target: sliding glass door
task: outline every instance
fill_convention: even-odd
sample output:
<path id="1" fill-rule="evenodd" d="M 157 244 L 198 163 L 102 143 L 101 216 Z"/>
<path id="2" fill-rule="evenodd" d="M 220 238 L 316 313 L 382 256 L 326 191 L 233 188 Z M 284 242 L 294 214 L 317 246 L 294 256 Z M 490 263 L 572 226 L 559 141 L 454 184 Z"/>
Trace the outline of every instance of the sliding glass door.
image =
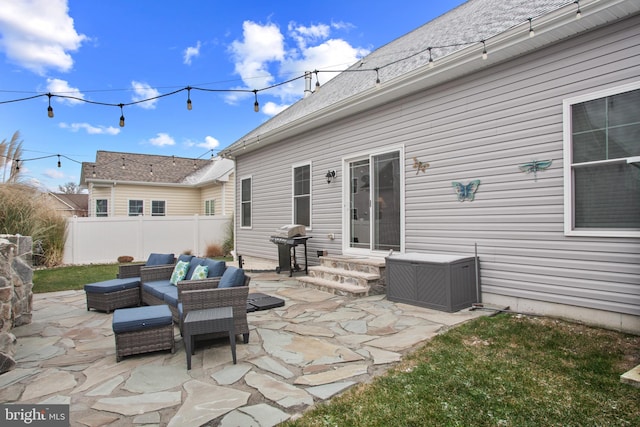
<path id="1" fill-rule="evenodd" d="M 367 251 L 387 251 L 391 249 L 401 251 L 401 168 L 399 151 L 393 151 L 383 154 L 373 155 L 348 162 L 348 166 L 350 187 L 349 192 L 349 248 Z"/>

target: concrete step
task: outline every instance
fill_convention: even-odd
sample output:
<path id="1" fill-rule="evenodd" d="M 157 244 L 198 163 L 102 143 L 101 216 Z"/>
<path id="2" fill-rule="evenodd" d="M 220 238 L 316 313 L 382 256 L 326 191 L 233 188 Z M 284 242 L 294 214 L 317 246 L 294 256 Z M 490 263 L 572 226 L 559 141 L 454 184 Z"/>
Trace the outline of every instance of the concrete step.
<path id="1" fill-rule="evenodd" d="M 339 255 L 320 256 L 320 264 L 325 267 L 332 268 L 337 268 L 352 271 L 360 271 L 366 273 L 380 274 L 380 272 L 384 272 L 385 265 L 385 260 L 378 258 L 359 257 Z"/>
<path id="2" fill-rule="evenodd" d="M 358 297 L 363 296 L 367 296 L 370 288 L 357 285 L 333 281 L 310 276 L 303 276 L 299 277 L 296 277 L 301 286 L 314 288 L 337 295 Z"/>
<path id="3" fill-rule="evenodd" d="M 322 279 L 334 281 L 341 283 L 357 285 L 364 287 L 370 287 L 373 285 L 377 285 L 380 280 L 380 275 L 376 273 L 369 273 L 360 271 L 346 270 L 345 269 L 328 267 L 322 265 L 320 266 L 314 266 L 309 268 L 309 275 L 312 277 L 316 277 Z"/>

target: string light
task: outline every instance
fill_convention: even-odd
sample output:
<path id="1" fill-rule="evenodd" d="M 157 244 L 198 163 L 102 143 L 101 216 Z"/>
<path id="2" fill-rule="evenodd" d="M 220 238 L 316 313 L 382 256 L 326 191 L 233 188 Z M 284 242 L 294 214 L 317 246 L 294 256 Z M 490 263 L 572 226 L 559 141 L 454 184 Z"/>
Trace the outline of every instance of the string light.
<path id="1" fill-rule="evenodd" d="M 379 88 L 381 83 L 380 81 L 379 74 L 379 69 L 377 66 L 375 69 L 376 75 L 376 79 L 375 83 L 377 88 Z"/>
<path id="2" fill-rule="evenodd" d="M 253 91 L 255 96 L 254 109 L 255 112 L 259 112 L 259 105 L 257 96 L 257 92 L 258 92 L 255 88 Z"/>
<path id="3" fill-rule="evenodd" d="M 61 163 L 60 156 L 58 153 L 57 158 L 58 156 L 57 167 L 60 168 L 61 168 Z"/>
<path id="4" fill-rule="evenodd" d="M 315 92 L 318 92 L 320 89 L 320 85 L 318 77 L 318 70 L 315 70 L 314 72 L 316 77 Z"/>
<path id="5" fill-rule="evenodd" d="M 259 89 L 212 89 L 187 86 L 168 93 L 162 94 L 156 96 L 127 103 L 121 103 L 117 104 L 94 101 L 88 99 L 67 95 L 48 93 L 31 96 L 23 98 L 4 101 L 0 101 L 0 104 L 10 103 L 28 100 L 43 96 L 48 96 L 48 107 L 47 109 L 48 117 L 53 118 L 54 114 L 50 99 L 54 96 L 92 104 L 120 107 L 121 113 L 119 125 L 124 128 L 125 120 L 122 107 L 147 102 L 173 95 L 184 90 L 187 90 L 187 109 L 192 110 L 192 102 L 190 96 L 191 89 L 210 92 L 234 92 L 249 93 L 253 92 L 254 96 L 254 112 L 260 112 L 258 99 L 257 95 L 259 91 L 265 91 L 279 86 L 284 85 L 305 77 L 303 74 L 286 81 L 280 82 L 270 86 Z M 361 71 L 376 71 L 376 85 L 378 84 L 379 78 L 379 70 L 397 63 L 414 57 L 426 51 L 429 53 L 428 65 L 430 68 L 434 66 L 434 59 L 432 53 L 432 49 L 439 49 L 470 46 L 478 41 L 468 41 L 439 46 L 431 46 L 427 48 L 390 62 L 374 69 L 364 69 L 366 68 L 339 70 L 314 70 L 316 77 L 316 91 L 320 89 L 319 76 L 319 72 L 333 72 L 337 73 Z M 479 41 L 483 44 L 482 59 L 487 60 L 488 54 L 485 39 Z M 576 19 L 581 19 L 581 13 L 580 0 L 575 0 L 573 3 L 577 6 L 576 15 Z M 529 25 L 529 36 L 533 38 L 535 34 L 532 23 L 532 18 L 527 18 Z M 568 5 L 566 4 L 559 7 L 560 9 Z M 361 61 L 361 66 L 365 63 Z"/>
<path id="6" fill-rule="evenodd" d="M 172 155 L 172 165 L 175 166 L 176 166 L 175 155 Z"/>
<path id="7" fill-rule="evenodd" d="M 150 175 L 153 176 L 153 166 L 154 165 L 150 164 Z"/>
<path id="8" fill-rule="evenodd" d="M 125 159 L 126 158 L 122 157 L 122 163 L 121 167 L 124 171 L 125 167 L 126 169 L 125 164 Z"/>
<path id="9" fill-rule="evenodd" d="M 54 96 L 50 93 L 47 94 L 48 98 L 48 103 L 49 101 L 48 110 L 48 116 L 49 118 L 53 118 L 54 116 L 53 108 L 51 106 L 51 97 Z"/>
<path id="10" fill-rule="evenodd" d="M 95 165 L 92 165 L 93 170 L 92 171 L 92 177 L 95 178 L 96 176 Z"/>
<path id="11" fill-rule="evenodd" d="M 120 103 L 119 106 L 121 110 L 121 115 L 119 123 L 120 128 L 125 126 L 125 119 L 123 113 L 123 108 L 124 104 Z"/>
<path id="12" fill-rule="evenodd" d="M 15 159 L 15 170 L 18 171 L 20 170 L 20 166 L 19 165 L 20 159 Z"/>

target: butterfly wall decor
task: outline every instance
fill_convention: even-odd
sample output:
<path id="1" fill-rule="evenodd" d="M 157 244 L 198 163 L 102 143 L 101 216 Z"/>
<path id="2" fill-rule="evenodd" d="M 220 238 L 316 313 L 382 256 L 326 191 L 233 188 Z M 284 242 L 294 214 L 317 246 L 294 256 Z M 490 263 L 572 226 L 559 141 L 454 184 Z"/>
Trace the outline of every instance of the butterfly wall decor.
<path id="1" fill-rule="evenodd" d="M 462 201 L 466 200 L 473 201 L 475 197 L 475 193 L 480 185 L 480 180 L 474 180 L 465 185 L 459 182 L 451 182 L 458 197 L 458 201 L 462 202 Z"/>
<path id="2" fill-rule="evenodd" d="M 547 160 L 541 161 L 533 160 L 532 162 L 524 163 L 526 164 L 519 165 L 519 169 L 523 172 L 528 174 L 533 172 L 534 176 L 534 180 L 537 181 L 537 172 L 545 170 L 551 166 L 553 160 Z"/>
<path id="3" fill-rule="evenodd" d="M 417 169 L 416 174 L 417 175 L 420 173 L 418 172 L 423 172 L 423 174 L 426 170 L 426 168 L 430 166 L 429 163 L 423 162 L 418 161 L 417 157 L 413 157 L 414 162 L 413 167 L 415 169 Z"/>

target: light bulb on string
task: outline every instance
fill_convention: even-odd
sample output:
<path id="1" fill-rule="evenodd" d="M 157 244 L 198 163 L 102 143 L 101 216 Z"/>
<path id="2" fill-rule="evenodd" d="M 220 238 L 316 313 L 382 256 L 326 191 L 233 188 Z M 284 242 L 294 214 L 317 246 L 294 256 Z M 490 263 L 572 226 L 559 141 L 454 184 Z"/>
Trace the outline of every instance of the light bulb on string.
<path id="1" fill-rule="evenodd" d="M 532 18 L 528 18 L 529 24 L 529 37 L 531 38 L 535 36 L 535 33 L 532 26 Z"/>
<path id="2" fill-rule="evenodd" d="M 486 49 L 486 45 L 485 40 L 481 40 L 481 41 L 483 45 L 482 59 L 485 60 L 488 58 L 488 53 Z"/>
<path id="3" fill-rule="evenodd" d="M 257 96 L 257 92 L 259 92 L 255 89 L 253 90 L 255 98 L 254 106 L 254 110 L 255 112 L 259 112 L 259 104 Z"/>
<path id="4" fill-rule="evenodd" d="M 150 164 L 150 175 L 153 176 L 153 166 L 154 165 Z"/>
<path id="5" fill-rule="evenodd" d="M 429 68 L 433 68 L 434 67 L 434 63 L 432 55 L 432 48 L 428 46 L 429 58 L 428 64 Z"/>
<path id="6" fill-rule="evenodd" d="M 95 165 L 92 165 L 92 177 L 96 178 L 94 177 L 96 177 Z"/>
<path id="7" fill-rule="evenodd" d="M 187 87 L 188 92 L 187 107 L 187 108 L 189 111 L 192 110 L 192 102 L 190 98 L 190 93 L 191 87 Z"/>
<path id="8" fill-rule="evenodd" d="M 15 169 L 17 173 L 20 169 L 20 166 L 19 165 L 20 159 L 15 159 Z"/>
<path id="9" fill-rule="evenodd" d="M 579 0 L 575 0 L 577 1 L 573 1 L 575 2 L 573 3 L 577 5 L 576 19 L 581 19 L 581 12 Z"/>
<path id="10" fill-rule="evenodd" d="M 176 166 L 175 155 L 172 155 L 172 165 L 175 166 Z"/>
<path id="11" fill-rule="evenodd" d="M 60 168 L 61 168 L 61 163 L 60 156 L 58 153 L 57 158 L 58 156 L 57 167 Z"/>
<path id="12" fill-rule="evenodd" d="M 315 70 L 316 81 L 315 86 L 315 92 L 318 92 L 320 89 L 320 85 L 318 77 L 318 70 Z"/>
<path id="13" fill-rule="evenodd" d="M 124 104 L 120 103 L 119 106 L 121 109 L 121 115 L 119 123 L 120 128 L 125 126 L 125 118 L 123 114 L 123 108 Z"/>
<path id="14" fill-rule="evenodd" d="M 51 99 L 52 95 L 53 94 L 49 93 L 47 94 L 49 103 L 48 108 L 48 116 L 49 118 L 53 118 L 54 116 L 53 108 L 51 106 Z"/>
<path id="15" fill-rule="evenodd" d="M 126 169 L 125 164 L 125 159 L 126 158 L 122 157 L 122 163 L 121 167 L 124 171 L 125 167 Z"/>
<path id="16" fill-rule="evenodd" d="M 376 76 L 376 80 L 375 82 L 376 88 L 379 88 L 381 83 L 379 76 L 379 68 L 377 67 L 375 68 Z"/>

